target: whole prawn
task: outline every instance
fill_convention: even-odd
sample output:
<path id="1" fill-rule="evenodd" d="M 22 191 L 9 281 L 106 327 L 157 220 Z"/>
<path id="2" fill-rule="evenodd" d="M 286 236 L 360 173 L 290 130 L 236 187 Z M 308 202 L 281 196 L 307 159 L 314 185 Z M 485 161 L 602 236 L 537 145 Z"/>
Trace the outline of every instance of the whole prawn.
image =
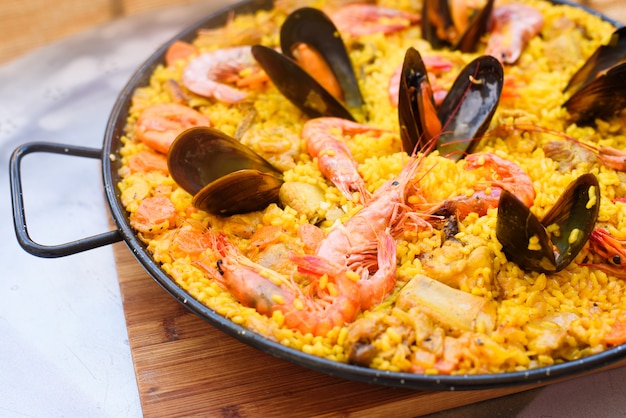
<path id="1" fill-rule="evenodd" d="M 271 317 L 278 311 L 282 313 L 285 326 L 305 334 L 310 333 L 317 336 L 323 336 L 336 326 L 340 326 L 353 321 L 359 312 L 359 301 L 357 283 L 353 274 L 346 268 L 318 257 L 308 256 L 300 256 L 298 260 L 300 272 L 311 276 L 316 296 L 304 294 L 291 278 L 286 277 L 270 269 L 253 262 L 242 254 L 221 234 L 215 236 L 215 244 L 221 256 L 215 269 L 199 263 L 205 270 L 230 291 L 233 296 L 244 305 L 255 309 L 261 314 Z M 325 277 L 324 285 L 320 286 L 320 277 Z"/>
<path id="2" fill-rule="evenodd" d="M 405 197 L 413 182 L 423 159 L 414 154 L 396 179 L 390 180 L 375 191 L 370 201 L 344 224 L 336 223 L 317 248 L 316 255 L 335 264 L 343 265 L 361 276 L 358 282 L 361 309 L 366 310 L 379 303 L 393 290 L 396 280 L 396 245 L 394 237 L 410 220 L 419 228 L 431 228 L 429 224 L 417 214 L 409 211 L 405 203 Z"/>
<path id="3" fill-rule="evenodd" d="M 351 200 L 353 199 L 353 193 L 358 192 L 360 203 L 365 203 L 371 195 L 358 171 L 358 166 L 346 144 L 340 139 L 340 135 L 364 133 L 369 133 L 373 135 L 379 135 L 386 131 L 366 125 L 339 118 L 329 117 L 322 117 L 309 120 L 303 125 L 302 136 L 305 142 L 308 154 L 313 158 L 317 158 L 319 168 L 323 175 L 336 186 L 345 197 Z"/>
<path id="4" fill-rule="evenodd" d="M 267 81 L 268 77 L 260 68 L 254 59 L 249 46 L 241 46 L 221 49 L 211 52 L 204 53 L 192 59 L 183 70 L 182 79 L 183 85 L 196 94 L 207 97 L 211 97 L 226 103 L 237 103 L 245 100 L 249 93 L 224 83 L 230 81 L 235 81 L 239 87 L 257 84 Z M 253 74 L 243 80 L 239 74 L 244 70 L 250 70 Z"/>

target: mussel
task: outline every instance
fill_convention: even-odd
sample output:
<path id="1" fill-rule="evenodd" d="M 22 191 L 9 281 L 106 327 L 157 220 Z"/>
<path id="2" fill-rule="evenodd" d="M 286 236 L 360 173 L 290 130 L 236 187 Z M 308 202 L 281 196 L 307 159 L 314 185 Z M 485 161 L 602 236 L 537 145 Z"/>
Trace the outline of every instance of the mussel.
<path id="1" fill-rule="evenodd" d="M 281 93 L 309 117 L 333 116 L 351 120 L 355 120 L 353 113 L 361 109 L 364 103 L 348 53 L 336 27 L 325 13 L 315 8 L 304 7 L 296 10 L 289 15 L 281 27 L 280 38 L 282 54 L 274 49 L 259 45 L 252 46 L 252 54 Z M 337 82 L 337 89 L 330 89 L 328 85 Z M 320 70 L 313 70 L 309 64 L 313 62 Z"/>
<path id="2" fill-rule="evenodd" d="M 514 262 L 522 269 L 546 273 L 558 272 L 569 265 L 587 242 L 594 228 L 598 216 L 600 201 L 598 179 L 592 174 L 588 173 L 581 176 L 571 183 L 552 208 L 541 221 L 516 197 L 510 192 L 503 190 L 499 201 L 496 230 L 496 236 L 508 260 Z"/>
<path id="3" fill-rule="evenodd" d="M 205 211 L 225 216 L 261 210 L 271 203 L 277 203 L 280 189 L 283 183 L 282 173 L 249 148 L 219 130 L 208 127 L 195 127 L 182 132 L 172 144 L 168 153 L 168 166 L 171 176 L 178 185 L 193 196 L 192 206 Z"/>
<path id="4" fill-rule="evenodd" d="M 592 124 L 595 118 L 610 117 L 626 107 L 626 27 L 621 27 L 613 33 L 608 43 L 599 47 L 586 62 L 574 75 L 570 80 L 564 91 L 573 95 L 562 105 L 569 111 L 571 121 L 583 125 Z"/>
<path id="5" fill-rule="evenodd" d="M 504 80 L 502 64 L 492 56 L 480 56 L 468 64 L 460 73 L 438 110 L 436 110 L 424 63 L 418 51 L 410 47 L 405 54 L 399 91 L 398 112 L 403 149 L 410 154 L 415 148 L 419 151 L 428 149 L 433 138 L 437 138 L 436 147 L 442 155 L 454 160 L 459 160 L 466 154 L 471 153 L 479 143 L 481 137 L 488 128 L 499 102 Z"/>
<path id="6" fill-rule="evenodd" d="M 431 43 L 433 48 L 438 49 L 446 47 L 463 52 L 475 52 L 483 35 L 487 32 L 489 18 L 493 10 L 494 0 L 487 0 L 483 9 L 471 9 L 467 7 L 465 2 L 458 2 L 453 8 L 448 0 L 424 0 L 422 8 L 422 17 L 421 21 L 422 37 Z"/>

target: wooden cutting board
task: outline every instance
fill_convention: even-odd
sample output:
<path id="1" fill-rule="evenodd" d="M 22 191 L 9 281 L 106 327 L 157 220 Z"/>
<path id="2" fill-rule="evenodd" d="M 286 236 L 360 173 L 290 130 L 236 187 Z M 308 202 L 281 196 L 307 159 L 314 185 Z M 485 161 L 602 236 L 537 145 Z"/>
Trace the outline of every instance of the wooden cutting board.
<path id="1" fill-rule="evenodd" d="M 436 412 L 537 387 L 538 385 L 501 389 L 454 392 L 432 392 L 390 388 L 350 381 L 313 371 L 269 355 L 242 343 L 210 325 L 191 313 L 166 292 L 145 272 L 124 243 L 116 243 L 114 250 L 129 338 L 144 417 L 216 416 L 221 417 L 270 416 L 413 417 Z"/>

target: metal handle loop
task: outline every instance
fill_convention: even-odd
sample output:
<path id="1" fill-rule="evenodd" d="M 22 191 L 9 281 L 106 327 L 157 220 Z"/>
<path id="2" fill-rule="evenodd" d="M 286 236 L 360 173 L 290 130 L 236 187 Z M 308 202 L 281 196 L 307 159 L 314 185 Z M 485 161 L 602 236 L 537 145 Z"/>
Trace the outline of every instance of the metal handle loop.
<path id="1" fill-rule="evenodd" d="M 35 242 L 29 237 L 25 216 L 21 176 L 21 159 L 28 154 L 40 152 L 75 156 L 98 159 L 102 158 L 102 150 L 92 148 L 44 142 L 34 142 L 22 145 L 14 150 L 10 160 L 10 180 L 14 225 L 18 243 L 24 250 L 33 255 L 44 258 L 56 258 L 70 255 L 118 242 L 123 239 L 119 230 L 115 230 L 70 242 L 57 245 L 43 245 Z"/>

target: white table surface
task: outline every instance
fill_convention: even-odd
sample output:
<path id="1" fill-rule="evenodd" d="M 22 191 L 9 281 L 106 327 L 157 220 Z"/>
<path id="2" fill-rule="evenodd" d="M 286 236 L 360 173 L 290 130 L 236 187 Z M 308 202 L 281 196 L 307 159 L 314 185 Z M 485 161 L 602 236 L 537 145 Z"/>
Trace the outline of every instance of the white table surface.
<path id="1" fill-rule="evenodd" d="M 59 259 L 42 259 L 28 254 L 18 246 L 13 229 L 7 166 L 11 153 L 19 145 L 33 141 L 45 141 L 101 148 L 106 122 L 118 94 L 136 68 L 159 46 L 187 26 L 214 10 L 236 2 L 232 0 L 213 0 L 163 9 L 111 22 L 47 46 L 0 67 L 0 159 L 0 192 L 3 196 L 0 208 L 0 262 L 5 266 L 0 274 L 0 417 L 141 417 L 141 408 L 129 346 L 112 248 L 108 246 Z M 106 231 L 110 228 L 98 160 L 36 153 L 24 158 L 22 168 L 26 215 L 31 237 L 41 244 L 58 244 Z M 499 416 L 604 417 L 626 415 L 626 367 L 439 414 L 443 416 Z"/>

